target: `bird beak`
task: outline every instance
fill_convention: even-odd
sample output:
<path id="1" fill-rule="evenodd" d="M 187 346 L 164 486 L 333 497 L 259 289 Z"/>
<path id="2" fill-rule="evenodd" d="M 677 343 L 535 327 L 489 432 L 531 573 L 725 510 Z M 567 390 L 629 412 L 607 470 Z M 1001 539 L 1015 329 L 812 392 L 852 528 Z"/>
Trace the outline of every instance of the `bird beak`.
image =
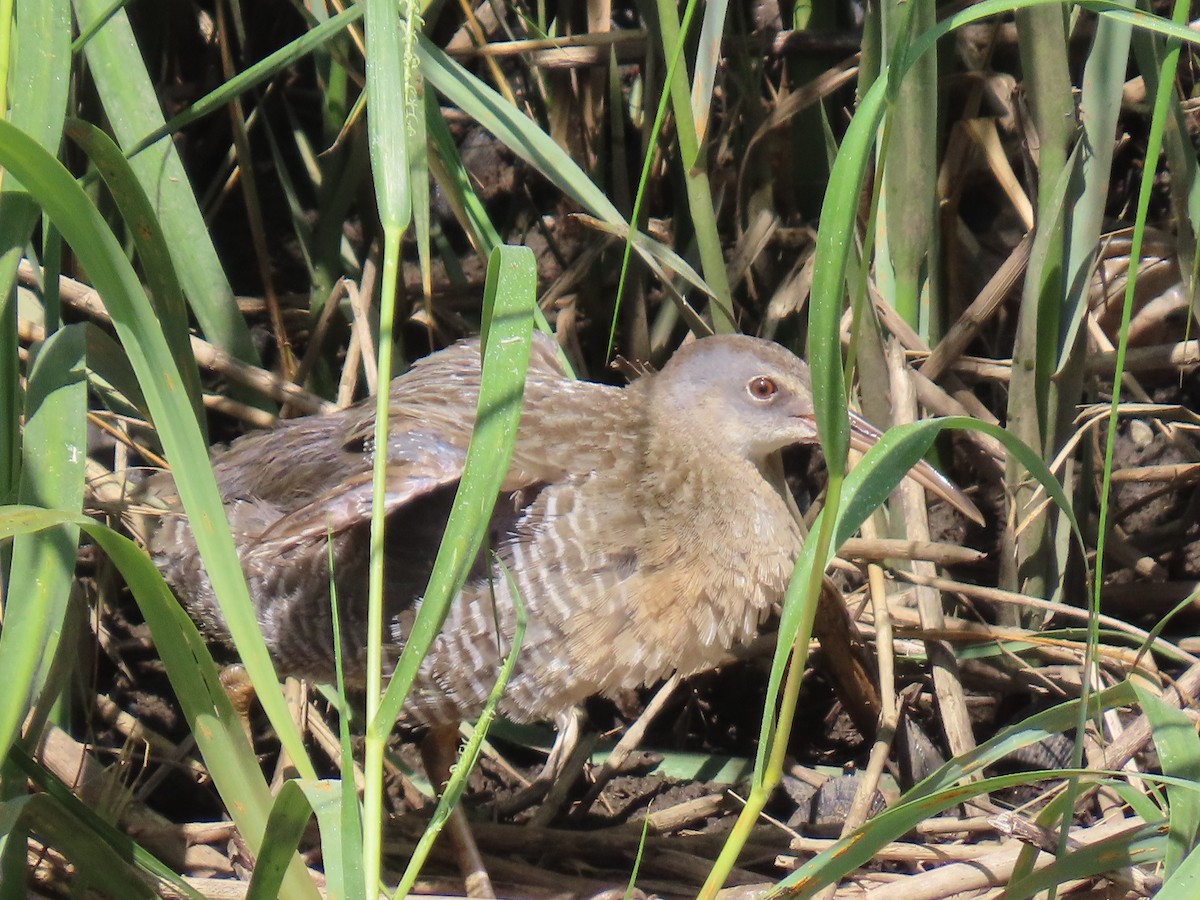
<path id="1" fill-rule="evenodd" d="M 949 479 L 922 458 L 911 470 L 909 476 L 938 497 L 948 503 L 973 522 L 981 526 L 985 524 L 983 515 L 974 503 Z M 863 454 L 877 443 L 882 433 L 867 421 L 850 411 L 850 447 Z"/>

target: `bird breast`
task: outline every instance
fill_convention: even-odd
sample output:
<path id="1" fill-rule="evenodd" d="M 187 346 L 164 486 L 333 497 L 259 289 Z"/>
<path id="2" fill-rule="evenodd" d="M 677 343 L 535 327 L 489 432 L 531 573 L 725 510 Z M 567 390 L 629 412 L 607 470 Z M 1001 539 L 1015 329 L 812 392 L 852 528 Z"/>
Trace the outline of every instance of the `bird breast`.
<path id="1" fill-rule="evenodd" d="M 731 648 L 751 640 L 769 609 L 781 599 L 800 543 L 799 530 L 779 492 L 748 462 L 713 478 L 706 466 L 657 472 L 633 440 L 625 439 L 609 449 L 607 466 L 575 473 L 541 489 L 498 552 L 526 609 L 529 626 L 500 710 L 511 718 L 524 721 L 548 718 L 594 694 L 606 695 L 652 683 L 677 671 L 685 676 L 716 665 Z M 511 640 L 515 606 L 504 573 L 497 567 L 489 582 L 465 587 L 425 663 L 409 709 L 414 718 L 436 721 L 454 711 L 480 710 Z"/>

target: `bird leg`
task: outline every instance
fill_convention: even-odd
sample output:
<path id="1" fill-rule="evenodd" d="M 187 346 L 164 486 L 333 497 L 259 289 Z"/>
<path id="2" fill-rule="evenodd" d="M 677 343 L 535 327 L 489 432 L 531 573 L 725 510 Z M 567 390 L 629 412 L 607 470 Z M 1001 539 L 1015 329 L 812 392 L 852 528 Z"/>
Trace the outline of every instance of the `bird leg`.
<path id="1" fill-rule="evenodd" d="M 582 708 L 573 705 L 555 718 L 555 737 L 544 764 L 536 776 L 516 793 L 494 803 L 492 808 L 495 814 L 502 818 L 509 818 L 528 809 L 543 800 L 549 794 L 556 783 L 565 772 L 579 742 L 585 717 Z"/>
<path id="2" fill-rule="evenodd" d="M 495 893 L 464 812 L 460 805 L 455 805 L 446 822 L 445 828 L 452 843 L 459 867 L 463 876 L 468 898 L 496 898 Z M 431 726 L 420 747 L 423 762 L 428 778 L 440 795 L 449 779 L 452 766 L 456 760 L 459 737 L 458 723 Z"/>
<path id="3" fill-rule="evenodd" d="M 584 799 L 570 812 L 568 821 L 578 823 L 583 821 L 612 778 L 618 774 L 634 751 L 638 749 L 649 726 L 671 697 L 682 680 L 679 674 L 675 673 L 660 687 L 634 723 L 628 727 L 603 764 L 592 773 L 593 783 Z"/>
<path id="4" fill-rule="evenodd" d="M 573 706 L 556 716 L 556 736 L 543 768 L 533 781 L 537 783 L 553 784 L 563 772 L 567 762 L 579 741 L 585 714 L 579 706 Z"/>

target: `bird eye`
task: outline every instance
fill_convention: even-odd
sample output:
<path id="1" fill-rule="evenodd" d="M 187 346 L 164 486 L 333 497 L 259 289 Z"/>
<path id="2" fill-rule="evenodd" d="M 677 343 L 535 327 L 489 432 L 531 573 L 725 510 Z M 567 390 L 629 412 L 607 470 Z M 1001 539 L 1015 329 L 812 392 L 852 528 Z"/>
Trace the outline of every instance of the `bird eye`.
<path id="1" fill-rule="evenodd" d="M 747 385 L 747 389 L 751 397 L 756 400 L 763 401 L 770 400 L 777 394 L 779 389 L 775 381 L 768 377 L 764 376 L 757 376 L 749 381 Z"/>

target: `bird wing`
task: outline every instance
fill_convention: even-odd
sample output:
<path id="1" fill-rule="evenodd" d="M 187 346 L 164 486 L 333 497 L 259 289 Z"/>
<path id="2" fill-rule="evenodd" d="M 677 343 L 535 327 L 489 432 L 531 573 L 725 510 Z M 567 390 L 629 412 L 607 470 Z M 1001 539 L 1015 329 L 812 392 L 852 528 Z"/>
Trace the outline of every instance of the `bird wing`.
<path id="1" fill-rule="evenodd" d="M 477 409 L 481 375 L 480 341 L 468 339 L 416 363 L 411 370 L 393 381 L 390 392 L 384 507 L 389 515 L 441 488 L 454 485 L 461 477 Z M 332 476 L 333 485 L 306 498 L 260 533 L 255 551 L 276 552 L 346 531 L 370 519 L 372 504 L 372 472 L 375 414 L 373 399 L 346 410 L 330 438 L 331 444 L 316 453 L 325 460 L 310 472 L 317 483 Z M 535 334 L 527 373 L 525 414 L 530 413 L 530 397 L 570 382 L 558 362 L 554 341 L 545 335 Z M 525 441 L 525 449 L 519 444 L 504 484 L 504 491 L 513 491 L 546 481 L 560 474 L 560 468 L 543 460 Z"/>
<path id="2" fill-rule="evenodd" d="M 273 552 L 324 538 L 330 534 L 340 534 L 370 519 L 373 490 L 372 474 L 368 471 L 339 481 L 336 486 L 295 510 L 277 519 L 259 535 L 255 543 L 258 549 Z M 437 454 L 420 464 L 394 469 L 390 464 L 385 478 L 385 510 L 389 514 L 443 486 L 458 482 L 465 456 L 440 450 Z"/>

